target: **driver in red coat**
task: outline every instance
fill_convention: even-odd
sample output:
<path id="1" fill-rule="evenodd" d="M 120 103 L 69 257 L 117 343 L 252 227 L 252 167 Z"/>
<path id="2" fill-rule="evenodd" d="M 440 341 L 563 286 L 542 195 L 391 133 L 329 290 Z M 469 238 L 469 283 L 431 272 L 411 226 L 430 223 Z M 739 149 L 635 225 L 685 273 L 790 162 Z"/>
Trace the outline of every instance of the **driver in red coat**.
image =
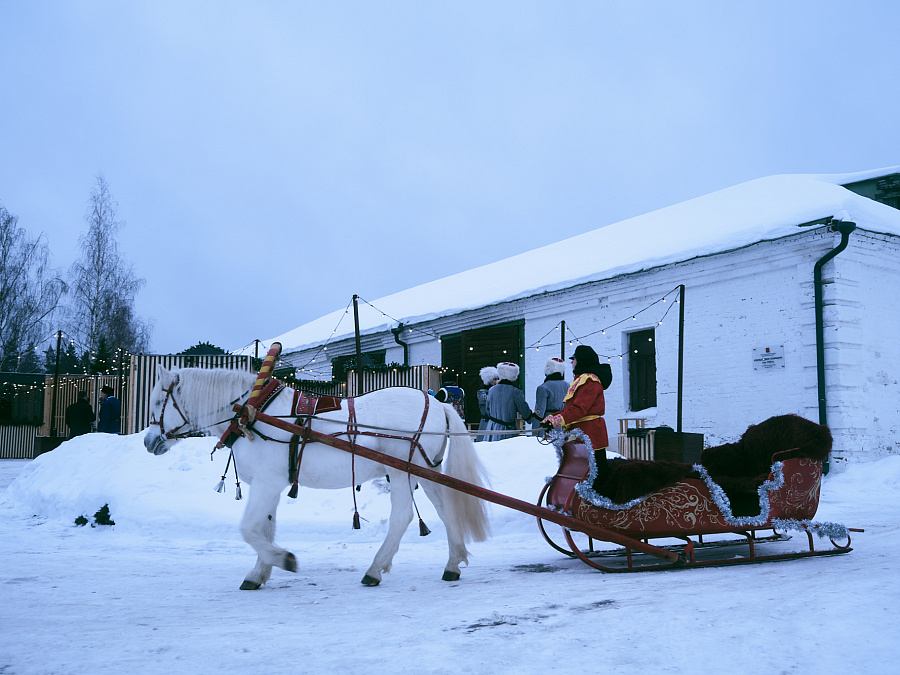
<path id="1" fill-rule="evenodd" d="M 580 429 L 587 435 L 595 452 L 598 475 L 604 474 L 606 462 L 605 448 L 609 445 L 607 429 L 603 416 L 605 412 L 604 390 L 611 382 L 611 369 L 607 366 L 601 367 L 598 356 L 592 348 L 586 345 L 579 345 L 571 358 L 574 379 L 564 399 L 564 408 L 557 413 L 548 416 L 542 421 L 551 425 L 555 428 Z"/>

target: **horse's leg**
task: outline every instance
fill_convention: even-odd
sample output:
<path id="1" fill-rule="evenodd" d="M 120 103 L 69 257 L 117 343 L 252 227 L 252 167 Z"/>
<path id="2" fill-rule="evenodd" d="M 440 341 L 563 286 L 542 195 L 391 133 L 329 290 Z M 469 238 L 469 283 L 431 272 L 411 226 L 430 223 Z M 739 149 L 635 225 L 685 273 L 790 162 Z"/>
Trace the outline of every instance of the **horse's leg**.
<path id="1" fill-rule="evenodd" d="M 426 480 L 421 483 L 427 496 L 434 506 L 437 513 L 444 525 L 447 535 L 449 551 L 449 558 L 442 577 L 443 581 L 457 581 L 460 577 L 460 562 L 468 563 L 468 552 L 456 522 L 456 518 L 449 501 L 445 499 L 445 491 L 451 489 L 444 486 Z"/>
<path id="2" fill-rule="evenodd" d="M 391 503 L 391 509 L 388 533 L 382 545 L 376 554 L 370 567 L 361 581 L 364 585 L 375 586 L 379 584 L 382 578 L 382 573 L 390 571 L 392 560 L 398 549 L 403 535 L 413 518 L 412 498 L 410 493 L 411 487 L 407 478 L 410 475 L 399 471 L 389 471 L 391 489 L 390 493 Z"/>
<path id="3" fill-rule="evenodd" d="M 276 512 L 280 497 L 280 489 L 274 489 L 262 484 L 253 484 L 250 490 L 250 496 L 241 521 L 241 532 L 244 540 L 258 552 L 257 564 L 247 575 L 240 588 L 244 590 L 255 590 L 268 581 L 273 565 L 291 572 L 297 572 L 297 564 L 294 555 L 288 551 L 275 545 L 274 540 L 276 525 Z"/>

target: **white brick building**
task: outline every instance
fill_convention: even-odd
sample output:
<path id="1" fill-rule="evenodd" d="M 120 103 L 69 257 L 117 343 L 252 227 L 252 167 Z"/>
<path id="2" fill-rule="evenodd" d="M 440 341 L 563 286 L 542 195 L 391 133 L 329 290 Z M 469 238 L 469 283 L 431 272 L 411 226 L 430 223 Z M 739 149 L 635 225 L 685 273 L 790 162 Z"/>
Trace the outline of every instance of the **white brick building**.
<path id="1" fill-rule="evenodd" d="M 362 351 L 378 361 L 449 366 L 460 373 L 460 382 L 471 395 L 478 388 L 477 369 L 501 360 L 519 361 L 526 398 L 532 402 L 547 357 L 573 352 L 577 338 L 610 360 L 615 379 L 607 394 L 607 419 L 611 433 L 617 432 L 616 418 L 643 417 L 649 426 L 676 425 L 678 401 L 679 285 L 685 285 L 682 430 L 704 434 L 707 446 L 735 439 L 750 425 L 777 414 L 796 413 L 817 422 L 820 418 L 820 380 L 828 423 L 835 437 L 834 460 L 865 460 L 900 452 L 900 343 L 894 335 L 900 325 L 900 166 L 883 170 L 838 176 L 778 176 L 757 180 L 603 228 L 499 262 L 359 306 Z M 290 363 L 330 379 L 330 360 L 355 353 L 353 315 L 341 310 L 278 337 Z M 848 246 L 822 265 L 823 369 L 818 368 L 814 268 L 844 237 Z M 844 236 L 834 226 L 853 222 L 856 228 Z M 553 258 L 564 261 L 560 271 L 540 263 Z M 567 339 L 560 338 L 564 321 Z"/>

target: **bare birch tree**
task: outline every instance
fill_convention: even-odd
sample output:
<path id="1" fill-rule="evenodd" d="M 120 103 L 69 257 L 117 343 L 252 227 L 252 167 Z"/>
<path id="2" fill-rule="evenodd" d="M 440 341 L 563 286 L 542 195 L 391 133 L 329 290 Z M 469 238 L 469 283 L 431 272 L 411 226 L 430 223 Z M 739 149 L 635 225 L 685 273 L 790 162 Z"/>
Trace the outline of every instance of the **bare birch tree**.
<path id="1" fill-rule="evenodd" d="M 125 224 L 117 215 L 118 206 L 112 197 L 107 183 L 102 175 L 98 175 L 91 193 L 85 218 L 89 230 L 79 238 L 81 257 L 73 263 L 69 271 L 71 292 L 69 330 L 87 350 L 96 351 L 102 336 L 110 346 L 134 352 L 146 350 L 149 342 L 150 325 L 134 315 L 133 306 L 136 295 L 146 282 L 136 276 L 134 269 L 119 252 L 116 235 Z"/>
<path id="2" fill-rule="evenodd" d="M 59 305 L 60 299 L 66 291 L 66 284 L 56 271 L 49 268 L 49 248 L 42 234 L 32 239 L 24 229 L 18 227 L 18 218 L 9 213 L 0 203 L 0 362 L 5 370 L 18 370 L 19 363 L 29 364 L 31 354 L 50 332 L 49 320 Z"/>

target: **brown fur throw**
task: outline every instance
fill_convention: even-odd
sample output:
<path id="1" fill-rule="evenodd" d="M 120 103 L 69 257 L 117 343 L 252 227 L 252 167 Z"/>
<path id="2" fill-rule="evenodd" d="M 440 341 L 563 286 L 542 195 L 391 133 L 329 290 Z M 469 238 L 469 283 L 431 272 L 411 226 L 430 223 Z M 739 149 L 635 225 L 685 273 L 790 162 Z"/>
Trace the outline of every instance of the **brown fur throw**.
<path id="1" fill-rule="evenodd" d="M 616 504 L 622 504 L 656 491 L 691 476 L 694 472 L 692 464 L 668 461 L 622 460 L 617 459 L 606 462 L 606 471 L 594 481 L 593 487 L 597 494 L 607 497 Z"/>
<path id="2" fill-rule="evenodd" d="M 790 414 L 773 417 L 757 425 L 750 426 L 737 442 L 708 448 L 701 453 L 700 462 L 707 470 L 712 480 L 722 487 L 732 504 L 733 515 L 756 515 L 759 510 L 758 487 L 768 478 L 775 453 L 796 449 L 792 455 L 820 460 L 827 458 L 832 446 L 832 437 L 828 428 L 795 415 Z M 599 495 L 607 497 L 615 503 L 621 504 L 656 491 L 689 477 L 697 477 L 691 464 L 665 461 L 613 460 L 606 463 L 607 469 L 599 473 L 592 487 Z"/>
<path id="3" fill-rule="evenodd" d="M 757 425 L 750 426 L 737 442 L 708 448 L 702 451 L 699 462 L 707 469 L 711 479 L 721 487 L 729 498 L 734 515 L 757 515 L 759 510 L 757 489 L 768 477 L 776 453 L 788 450 L 796 450 L 791 456 L 804 457 L 824 462 L 832 448 L 832 436 L 828 428 L 792 414 L 773 417 Z"/>

